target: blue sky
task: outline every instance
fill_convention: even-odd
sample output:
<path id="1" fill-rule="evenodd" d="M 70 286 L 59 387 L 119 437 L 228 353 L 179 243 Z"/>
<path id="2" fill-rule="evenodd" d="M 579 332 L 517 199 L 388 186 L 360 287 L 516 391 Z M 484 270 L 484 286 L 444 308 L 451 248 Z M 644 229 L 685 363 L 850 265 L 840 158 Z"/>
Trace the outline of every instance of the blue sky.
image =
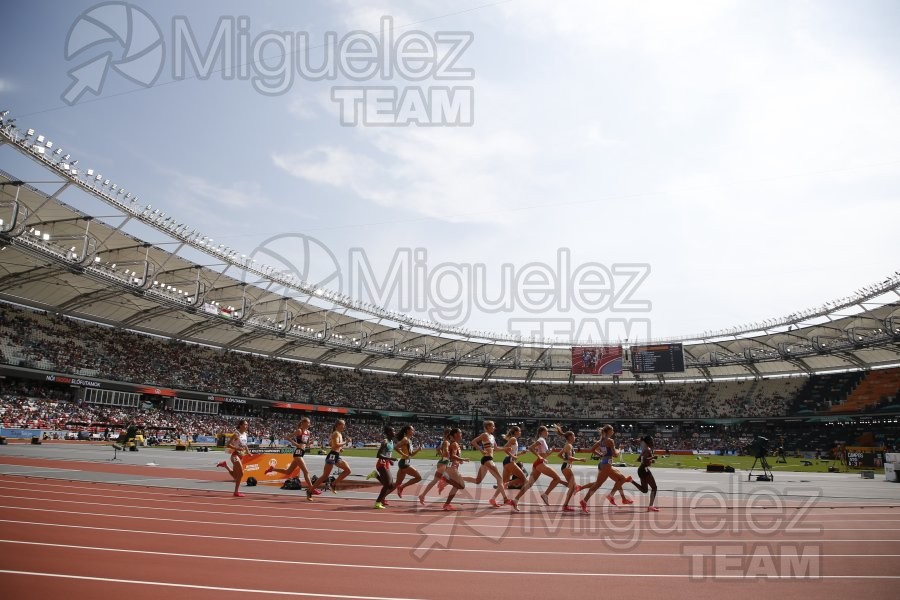
<path id="1" fill-rule="evenodd" d="M 894 231 L 900 187 L 900 49 L 897 37 L 900 9 L 895 2 L 547 2 L 516 0 L 505 2 L 169 2 L 137 3 L 163 32 L 164 60 L 159 78 L 148 88 L 109 70 L 99 96 L 88 92 L 70 106 L 60 98 L 72 82 L 67 72 L 108 49 L 121 65 L 125 49 L 116 41 L 101 43 L 67 60 L 64 53 L 69 29 L 98 3 L 33 1 L 7 5 L 0 47 L 0 102 L 23 128 L 33 127 L 62 146 L 84 168 L 93 168 L 153 205 L 247 255 L 278 233 L 311 236 L 332 252 L 343 275 L 330 283 L 365 296 L 351 270 L 350 249 L 362 249 L 377 280 L 388 281 L 397 249 L 419 249 L 421 272 L 429 273 L 452 305 L 467 304 L 461 315 L 431 313 L 473 329 L 506 331 L 512 319 L 648 319 L 652 336 L 688 334 L 777 317 L 842 296 L 897 270 L 900 238 Z M 187 22 L 203 45 L 209 44 L 221 17 L 247 17 L 246 40 L 259 40 L 269 31 L 309 34 L 311 59 L 322 60 L 326 32 L 378 31 L 383 16 L 392 16 L 396 35 L 415 29 L 431 40 L 448 31 L 473 35 L 457 65 L 475 71 L 470 81 L 387 79 L 309 81 L 296 73 L 280 95 L 262 95 L 248 78 L 226 79 L 216 70 L 203 80 L 188 66 L 185 80 L 173 80 L 175 21 Z M 597 302 L 580 311 L 560 298 L 540 311 L 524 295 L 501 285 L 504 263 L 518 274 L 546 263 L 553 273 L 561 249 L 578 265 L 648 264 L 650 271 L 631 297 L 651 303 L 650 312 L 601 310 Z M 445 85 L 473 87 L 473 126 L 343 126 L 333 87 L 421 89 Z M 408 281 L 381 298 L 396 308 L 412 293 L 421 314 L 437 304 L 421 281 Z M 285 237 L 266 246 L 298 265 L 306 258 L 297 237 Z M 459 292 L 455 276 L 483 263 L 484 287 Z M 0 149 L 0 169 L 37 177 L 8 149 Z M 85 195 L 74 191 L 63 199 L 98 215 L 111 212 Z M 328 276 L 335 264 L 322 252 L 312 255 L 311 280 Z M 487 312 L 474 306 L 476 298 L 513 298 L 512 307 Z M 272 43 L 263 54 L 272 69 L 282 55 Z M 162 235 L 133 230 L 152 241 L 165 241 Z M 626 337 L 613 326 L 608 337 Z M 612 281 L 620 292 L 625 278 Z"/>

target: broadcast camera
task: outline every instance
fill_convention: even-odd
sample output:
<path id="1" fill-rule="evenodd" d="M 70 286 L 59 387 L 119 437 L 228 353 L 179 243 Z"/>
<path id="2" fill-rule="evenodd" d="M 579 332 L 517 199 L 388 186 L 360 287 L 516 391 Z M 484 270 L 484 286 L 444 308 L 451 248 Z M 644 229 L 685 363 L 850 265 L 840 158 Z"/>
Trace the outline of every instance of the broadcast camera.
<path id="1" fill-rule="evenodd" d="M 750 449 L 752 456 L 757 459 L 768 457 L 768 447 L 769 439 L 758 435 L 752 444 L 751 443 Z"/>

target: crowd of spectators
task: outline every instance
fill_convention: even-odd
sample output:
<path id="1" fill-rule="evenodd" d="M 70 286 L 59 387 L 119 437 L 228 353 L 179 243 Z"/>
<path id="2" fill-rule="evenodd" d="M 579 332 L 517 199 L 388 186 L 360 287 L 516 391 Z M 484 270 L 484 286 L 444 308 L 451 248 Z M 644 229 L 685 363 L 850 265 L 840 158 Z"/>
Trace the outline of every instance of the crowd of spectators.
<path id="1" fill-rule="evenodd" d="M 799 406 L 797 398 L 805 398 L 817 376 L 745 381 L 721 381 L 690 383 L 582 384 L 550 384 L 464 381 L 378 374 L 324 367 L 201 346 L 134 333 L 53 314 L 0 305 L 0 360 L 10 364 L 81 376 L 228 396 L 354 408 L 417 413 L 471 415 L 500 418 L 535 416 L 551 419 L 618 419 L 630 417 L 645 419 L 695 419 L 771 417 L 788 416 Z M 207 431 L 221 427 L 216 421 L 197 416 L 188 429 Z M 263 423 L 260 428 L 284 428 L 276 423 Z"/>
<path id="2" fill-rule="evenodd" d="M 171 411 L 167 407 L 148 404 L 137 409 L 86 404 L 75 399 L 70 390 L 54 384 L 7 379 L 0 381 L 0 422 L 4 428 L 42 429 L 50 431 L 86 432 L 114 436 L 129 425 L 137 425 L 148 438 L 159 440 L 196 439 L 201 436 L 214 437 L 234 431 L 239 420 L 247 419 L 250 424 L 250 437 L 261 446 L 283 445 L 298 423 L 299 414 L 252 410 L 239 414 L 203 415 Z M 886 420 L 877 424 L 858 422 L 806 423 L 745 421 L 732 424 L 698 424 L 694 422 L 620 425 L 617 438 L 625 448 L 638 449 L 640 436 L 653 434 L 658 449 L 672 452 L 694 450 L 741 454 L 760 436 L 768 437 L 772 451 L 782 447 L 789 454 L 830 451 L 836 444 L 876 445 L 896 448 L 900 439 L 900 424 Z M 357 446 L 378 444 L 381 439 L 384 420 L 348 416 L 346 433 Z M 398 430 L 404 424 L 415 426 L 414 445 L 429 449 L 438 446 L 445 427 L 453 425 L 450 421 L 438 423 L 407 419 L 394 421 L 392 425 Z M 602 421 L 590 422 L 562 422 L 561 427 L 578 432 L 578 446 L 587 447 L 594 441 Z M 312 431 L 318 445 L 325 446 L 336 416 L 314 416 Z M 524 446 L 536 433 L 533 426 L 525 429 L 521 442 Z M 471 423 L 466 427 L 465 438 L 473 437 L 480 423 Z M 550 441 L 559 445 L 561 441 L 552 436 Z M 426 450 L 422 457 L 432 457 L 432 453 Z M 509 423 L 501 423 L 501 429 Z"/>

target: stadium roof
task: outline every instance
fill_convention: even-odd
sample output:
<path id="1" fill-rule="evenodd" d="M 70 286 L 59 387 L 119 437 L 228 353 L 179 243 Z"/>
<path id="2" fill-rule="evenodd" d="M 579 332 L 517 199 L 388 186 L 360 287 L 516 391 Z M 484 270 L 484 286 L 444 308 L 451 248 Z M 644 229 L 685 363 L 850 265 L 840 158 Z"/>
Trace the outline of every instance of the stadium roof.
<path id="1" fill-rule="evenodd" d="M 423 376 L 526 381 L 612 381 L 610 377 L 571 376 L 571 342 L 553 343 L 445 326 L 414 319 L 309 285 L 286 272 L 279 273 L 205 237 L 91 171 L 82 172 L 31 131 L 24 135 L 5 123 L 0 128 L 0 139 L 40 164 L 60 185 L 49 193 L 0 171 L 0 299 L 137 331 L 235 350 L 326 365 Z M 900 275 L 899 271 L 883 281 L 820 306 L 766 321 L 693 336 L 652 341 L 684 343 L 685 372 L 666 374 L 667 380 L 797 375 L 836 370 L 875 368 L 900 364 Z M 59 195 L 74 185 L 113 208 L 114 215 L 88 215 L 60 200 Z M 130 220 L 148 224 L 165 242 L 140 240 L 122 229 Z M 623 378 L 632 378 L 627 350 Z"/>

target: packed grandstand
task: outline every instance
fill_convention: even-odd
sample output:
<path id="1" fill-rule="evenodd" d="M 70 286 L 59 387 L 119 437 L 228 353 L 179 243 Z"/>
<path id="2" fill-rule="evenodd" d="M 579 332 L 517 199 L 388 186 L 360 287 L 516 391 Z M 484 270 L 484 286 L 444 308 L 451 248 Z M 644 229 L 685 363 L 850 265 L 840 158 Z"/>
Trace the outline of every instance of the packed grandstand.
<path id="1" fill-rule="evenodd" d="M 232 249 L 210 244 L 211 239 L 89 170 L 78 169 L 32 130 L 24 133 L 7 120 L 0 125 L 3 141 L 59 179 L 62 189 L 72 187 L 178 244 L 181 254 L 137 238 L 107 217 L 96 217 L 9 173 L 0 173 L 0 411 L 4 430 L 88 431 L 93 434 L 137 422 L 159 440 L 179 436 L 211 436 L 233 428 L 235 418 L 250 417 L 252 434 L 260 441 L 285 438 L 301 414 L 312 414 L 322 436 L 337 413 L 346 416 L 358 442 L 376 441 L 384 421 L 416 424 L 424 443 L 435 443 L 444 425 L 459 424 L 475 432 L 483 418 L 533 427 L 555 421 L 584 432 L 608 422 L 632 436 L 653 432 L 667 447 L 740 452 L 758 435 L 773 437 L 788 451 L 824 451 L 839 443 L 897 447 L 900 410 L 900 310 L 896 301 L 900 273 L 822 305 L 761 322 L 669 340 L 683 353 L 683 365 L 668 374 L 646 375 L 636 368 L 625 346 L 623 368 L 607 377 L 575 373 L 572 358 L 577 341 L 562 343 L 459 328 L 409 317 L 326 290 L 261 264 Z M 223 267 L 200 266 L 186 251 L 213 256 Z M 248 274 L 262 283 L 247 283 Z"/>

